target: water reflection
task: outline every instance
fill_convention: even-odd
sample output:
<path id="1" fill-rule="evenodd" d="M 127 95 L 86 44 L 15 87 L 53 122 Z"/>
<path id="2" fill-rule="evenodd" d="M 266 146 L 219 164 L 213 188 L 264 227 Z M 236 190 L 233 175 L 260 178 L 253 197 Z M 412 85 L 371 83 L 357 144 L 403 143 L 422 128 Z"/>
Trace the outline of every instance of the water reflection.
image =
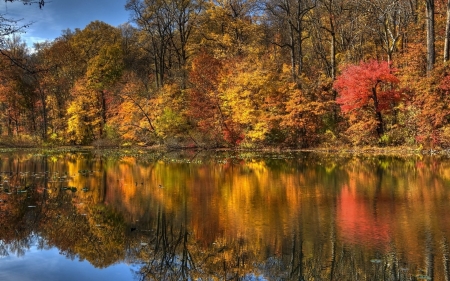
<path id="1" fill-rule="evenodd" d="M 50 250 L 56 247 L 63 259 L 89 261 L 97 270 L 119 264 L 133 264 L 134 279 L 149 280 L 292 280 L 450 280 L 449 253 L 450 225 L 450 161 L 446 159 L 419 157 L 341 157 L 307 154 L 263 155 L 247 154 L 209 155 L 203 154 L 179 155 L 142 153 L 125 155 L 109 152 L 52 152 L 44 155 L 30 151 L 0 153 L 0 256 L 24 256 L 30 248 Z M 62 280 L 65 274 L 61 269 L 58 278 Z"/>

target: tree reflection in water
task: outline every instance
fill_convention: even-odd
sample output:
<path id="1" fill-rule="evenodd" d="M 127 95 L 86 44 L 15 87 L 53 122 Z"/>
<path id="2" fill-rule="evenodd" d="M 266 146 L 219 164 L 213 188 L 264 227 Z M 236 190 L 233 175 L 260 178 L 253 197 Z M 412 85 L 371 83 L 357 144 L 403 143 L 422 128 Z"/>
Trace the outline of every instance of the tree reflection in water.
<path id="1" fill-rule="evenodd" d="M 221 280 L 234 280 L 251 279 L 259 271 L 256 266 L 256 258 L 255 253 L 250 250 L 248 241 L 242 238 L 228 243 L 224 240 L 219 240 L 213 243 L 210 247 L 202 248 L 192 239 L 193 235 L 184 225 L 174 226 L 173 221 L 167 220 L 167 214 L 160 211 L 158 215 L 156 228 L 149 237 L 141 236 L 141 241 L 149 241 L 140 243 L 141 247 L 137 252 L 139 259 L 143 261 L 142 266 L 136 273 L 140 280 L 198 280 L 207 280 L 214 278 Z"/>
<path id="2" fill-rule="evenodd" d="M 310 156 L 306 157 L 229 157 L 193 164 L 194 158 L 170 157 L 141 161 L 135 156 L 117 157 L 65 152 L 48 156 L 27 154 L 2 154 L 0 161 L 0 256 L 21 256 L 35 244 L 40 250 L 57 247 L 62 255 L 73 260 L 85 260 L 100 269 L 119 263 L 139 265 L 134 274 L 137 280 L 415 280 L 450 280 L 449 245 L 450 221 L 445 215 L 450 209 L 450 192 L 446 184 L 450 179 L 450 165 L 447 159 L 373 157 L 369 160 L 356 157 L 331 158 Z"/>

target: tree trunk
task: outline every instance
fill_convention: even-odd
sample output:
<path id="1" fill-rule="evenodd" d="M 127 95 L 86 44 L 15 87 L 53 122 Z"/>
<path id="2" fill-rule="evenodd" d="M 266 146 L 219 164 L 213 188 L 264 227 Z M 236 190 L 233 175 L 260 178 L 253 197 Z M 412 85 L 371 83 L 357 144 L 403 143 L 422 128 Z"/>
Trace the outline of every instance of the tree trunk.
<path id="1" fill-rule="evenodd" d="M 154 70 L 155 78 L 156 88 L 161 88 L 159 77 L 159 67 L 158 60 L 156 54 L 155 54 L 153 58 L 154 62 Z"/>
<path id="2" fill-rule="evenodd" d="M 298 75 L 300 78 L 303 72 L 303 40 L 302 36 L 303 30 L 302 20 L 300 18 L 297 23 L 298 37 Z"/>
<path id="3" fill-rule="evenodd" d="M 336 77 L 336 37 L 334 32 L 332 33 L 331 42 L 330 58 L 331 70 L 331 77 L 333 80 L 334 81 Z"/>
<path id="4" fill-rule="evenodd" d="M 426 17 L 427 39 L 427 73 L 429 73 L 433 70 L 435 62 L 435 35 L 434 26 L 435 22 L 434 15 L 435 6 L 434 4 L 434 0 L 426 0 Z"/>
<path id="5" fill-rule="evenodd" d="M 43 124 L 43 136 L 42 136 L 44 141 L 48 140 L 47 139 L 48 124 L 47 111 L 46 101 L 45 97 L 42 92 L 41 95 L 42 108 Z"/>
<path id="6" fill-rule="evenodd" d="M 445 34 L 444 53 L 444 62 L 446 62 L 449 60 L 450 52 L 450 0 L 448 0 L 447 3 L 447 8 L 446 29 Z"/>
<path id="7" fill-rule="evenodd" d="M 384 134 L 383 121 L 381 112 L 379 110 L 379 105 L 376 92 L 376 86 L 372 88 L 372 98 L 374 102 L 375 111 L 376 113 L 376 117 L 378 122 L 377 129 L 378 137 L 380 137 Z"/>
<path id="8" fill-rule="evenodd" d="M 290 47 L 291 60 L 291 64 L 292 78 L 295 83 L 297 79 L 296 71 L 296 67 L 295 48 L 295 44 L 294 31 L 292 25 L 289 26 L 290 32 L 290 44 L 289 49 Z"/>
<path id="9" fill-rule="evenodd" d="M 106 100 L 105 93 L 102 89 L 100 92 L 100 96 L 101 114 L 101 119 L 99 131 L 100 136 L 98 137 L 102 138 L 107 136 L 104 136 L 104 131 L 107 120 L 106 113 Z"/>

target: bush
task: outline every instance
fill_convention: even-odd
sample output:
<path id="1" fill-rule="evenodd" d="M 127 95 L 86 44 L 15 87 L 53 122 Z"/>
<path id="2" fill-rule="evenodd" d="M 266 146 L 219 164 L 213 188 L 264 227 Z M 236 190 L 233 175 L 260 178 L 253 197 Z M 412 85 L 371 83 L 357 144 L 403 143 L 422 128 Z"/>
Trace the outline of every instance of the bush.
<path id="1" fill-rule="evenodd" d="M 41 145 L 41 141 L 38 137 L 25 134 L 17 136 L 1 136 L 0 139 L 0 146 L 9 147 L 34 147 L 39 146 Z"/>

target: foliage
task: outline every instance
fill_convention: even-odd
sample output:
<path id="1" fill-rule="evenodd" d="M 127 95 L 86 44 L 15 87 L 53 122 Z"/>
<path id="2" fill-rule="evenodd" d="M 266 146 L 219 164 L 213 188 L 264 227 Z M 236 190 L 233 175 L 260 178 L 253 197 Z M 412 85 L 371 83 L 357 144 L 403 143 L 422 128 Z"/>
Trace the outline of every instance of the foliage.
<path id="1" fill-rule="evenodd" d="M 100 21 L 92 21 L 84 29 L 66 30 L 55 40 L 36 44 L 32 53 L 17 35 L 26 26 L 0 16 L 0 137 L 36 136 L 45 143 L 60 144 L 134 144 L 149 145 L 162 144 L 174 147 L 202 147 L 206 148 L 237 147 L 249 148 L 278 147 L 306 148 L 319 146 L 354 145 L 403 145 L 448 148 L 450 131 L 447 95 L 449 91 L 448 63 L 430 62 L 432 45 L 441 48 L 445 45 L 446 7 L 441 3 L 436 4 L 434 16 L 437 37 L 433 39 L 422 26 L 433 21 L 417 15 L 425 14 L 425 5 L 397 0 L 394 4 L 384 0 L 360 3 L 343 0 L 231 1 L 127 0 L 125 8 L 129 11 L 132 23 L 114 27 Z M 426 37 L 436 43 L 424 45 Z"/>
<path id="2" fill-rule="evenodd" d="M 335 80 L 333 87 L 338 91 L 339 95 L 337 102 L 341 107 L 342 113 L 351 113 L 352 111 L 359 110 L 369 105 L 377 112 L 386 111 L 392 108 L 392 104 L 400 99 L 400 93 L 391 89 L 393 85 L 399 84 L 398 78 L 394 75 L 395 69 L 391 68 L 388 62 L 380 62 L 372 60 L 367 62 L 362 62 L 358 65 L 352 65 L 348 66 L 343 70 L 341 75 Z"/>
<path id="3" fill-rule="evenodd" d="M 449 137 L 450 121 L 450 109 L 449 105 L 450 101 L 450 73 L 447 65 L 443 67 L 435 69 L 433 75 L 421 80 L 421 82 L 418 86 L 418 94 L 415 96 L 413 105 L 418 109 L 417 120 L 417 132 L 416 140 L 425 147 L 443 147 L 445 148 L 450 147 Z"/>
<path id="4" fill-rule="evenodd" d="M 67 110 L 68 118 L 68 125 L 67 129 L 68 137 L 68 141 L 77 144 L 84 144 L 92 142 L 95 138 L 96 134 L 94 130 L 100 126 L 101 122 L 96 110 L 98 102 L 94 91 L 89 89 L 85 80 L 80 80 L 75 85 L 72 91 L 74 98 L 71 102 Z"/>
<path id="5" fill-rule="evenodd" d="M 281 125 L 285 126 L 291 132 L 286 139 L 286 143 L 291 146 L 303 147 L 311 147 L 326 140 L 327 134 L 322 135 L 322 131 L 326 126 L 326 122 L 327 114 L 330 112 L 334 102 L 327 90 L 329 88 L 328 81 L 324 81 L 324 84 L 320 85 L 316 88 L 308 89 L 298 89 L 295 84 L 286 84 L 287 86 L 284 91 L 289 95 L 285 103 L 286 107 L 286 115 L 283 117 Z"/>
<path id="6" fill-rule="evenodd" d="M 334 89 L 338 92 L 339 96 L 336 100 L 344 114 L 346 114 L 351 125 L 349 129 L 349 135 L 356 138 L 356 145 L 360 141 L 369 143 L 373 143 L 369 135 L 376 131 L 377 135 L 373 137 L 379 138 L 384 134 L 385 128 L 385 124 L 383 120 L 382 113 L 390 112 L 401 99 L 401 91 L 393 89 L 399 82 L 398 78 L 394 75 L 395 69 L 391 68 L 388 62 L 380 62 L 373 60 L 366 62 L 362 62 L 358 65 L 348 65 L 337 78 L 333 85 Z M 358 131 L 365 135 L 357 136 Z"/>
<path id="7" fill-rule="evenodd" d="M 194 58 L 192 62 L 192 68 L 189 74 L 189 80 L 191 86 L 188 92 L 189 109 L 187 112 L 194 130 L 200 135 L 200 141 L 206 146 L 216 146 L 223 142 L 223 137 L 222 132 L 224 125 L 225 117 L 223 114 L 221 101 L 219 97 L 219 84 L 220 74 L 224 63 L 203 51 Z"/>
<path id="8" fill-rule="evenodd" d="M 243 141 L 258 144 L 263 143 L 269 132 L 279 124 L 280 116 L 283 111 L 283 107 L 282 103 L 287 94 L 282 88 L 283 81 L 281 80 L 283 76 L 269 71 L 275 64 L 274 58 L 266 54 L 261 57 L 256 56 L 250 56 L 245 60 L 241 59 L 231 60 L 227 61 L 222 74 L 219 89 L 219 98 L 222 104 L 221 110 L 224 120 L 224 135 L 226 140 L 232 145 L 236 145 Z"/>

